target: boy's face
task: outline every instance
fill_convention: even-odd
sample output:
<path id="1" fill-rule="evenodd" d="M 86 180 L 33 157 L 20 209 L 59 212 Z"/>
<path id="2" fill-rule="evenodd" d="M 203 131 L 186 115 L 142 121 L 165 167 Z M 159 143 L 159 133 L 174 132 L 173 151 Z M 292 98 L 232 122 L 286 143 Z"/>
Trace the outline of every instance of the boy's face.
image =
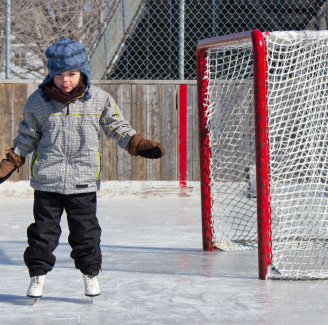
<path id="1" fill-rule="evenodd" d="M 80 80 L 81 74 L 79 70 L 71 70 L 56 75 L 53 77 L 55 86 L 62 90 L 62 91 L 69 92 L 73 90 L 78 84 Z"/>

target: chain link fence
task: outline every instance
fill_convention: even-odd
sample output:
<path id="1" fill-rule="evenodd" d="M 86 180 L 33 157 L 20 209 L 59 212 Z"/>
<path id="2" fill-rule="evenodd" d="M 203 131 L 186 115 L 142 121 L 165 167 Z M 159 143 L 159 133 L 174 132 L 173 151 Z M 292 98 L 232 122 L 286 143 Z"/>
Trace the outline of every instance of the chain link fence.
<path id="1" fill-rule="evenodd" d="M 257 1 L 252 0 L 84 0 L 0 0 L 0 79 L 9 78 L 29 79 L 44 78 L 46 74 L 46 60 L 43 52 L 49 45 L 63 37 L 80 41 L 86 48 L 89 67 L 93 79 L 155 79 L 160 80 L 171 79 L 196 79 L 196 69 L 195 50 L 197 42 L 201 39 L 256 29 L 263 31 L 290 30 L 312 30 L 326 29 L 326 21 L 328 14 L 328 1 L 298 0 Z"/>

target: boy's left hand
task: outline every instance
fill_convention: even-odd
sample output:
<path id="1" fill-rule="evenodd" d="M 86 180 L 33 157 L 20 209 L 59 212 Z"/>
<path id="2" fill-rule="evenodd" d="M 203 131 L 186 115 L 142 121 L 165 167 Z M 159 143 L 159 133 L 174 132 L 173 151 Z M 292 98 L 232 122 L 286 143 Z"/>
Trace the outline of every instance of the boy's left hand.
<path id="1" fill-rule="evenodd" d="M 136 134 L 131 137 L 131 138 L 127 146 L 127 149 L 129 153 L 133 156 L 141 156 L 145 158 L 152 159 L 157 159 L 163 157 L 165 153 L 165 150 L 162 144 L 155 142 L 151 140 L 144 139 L 143 136 L 139 135 L 140 134 Z"/>

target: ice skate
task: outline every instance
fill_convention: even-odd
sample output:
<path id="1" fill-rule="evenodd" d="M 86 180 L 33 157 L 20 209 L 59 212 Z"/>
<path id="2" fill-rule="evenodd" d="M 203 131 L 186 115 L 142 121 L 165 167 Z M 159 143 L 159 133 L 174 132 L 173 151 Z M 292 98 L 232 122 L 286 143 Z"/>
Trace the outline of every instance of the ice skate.
<path id="1" fill-rule="evenodd" d="M 88 275 L 83 274 L 83 278 L 85 286 L 85 295 L 91 298 L 91 302 L 93 302 L 93 297 L 96 296 L 100 295 L 100 289 L 98 280 L 98 276 L 94 276 Z"/>
<path id="2" fill-rule="evenodd" d="M 33 302 L 36 303 L 42 296 L 42 292 L 45 279 L 45 275 L 39 275 L 41 276 L 37 276 L 31 277 L 31 282 L 29 288 L 27 292 L 27 296 L 31 298 L 33 298 Z"/>

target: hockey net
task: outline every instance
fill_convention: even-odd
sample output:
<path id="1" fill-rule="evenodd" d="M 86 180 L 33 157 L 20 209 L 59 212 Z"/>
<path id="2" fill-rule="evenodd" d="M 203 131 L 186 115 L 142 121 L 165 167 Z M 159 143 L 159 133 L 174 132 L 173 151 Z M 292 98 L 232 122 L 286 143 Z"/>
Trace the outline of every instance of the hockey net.
<path id="1" fill-rule="evenodd" d="M 328 62 L 327 58 L 328 32 L 322 31 L 304 31 L 300 32 L 276 32 L 264 34 L 266 46 L 266 89 L 269 160 L 267 164 L 268 171 L 269 203 L 271 215 L 268 216 L 271 227 L 271 262 L 277 272 L 268 273 L 267 278 L 298 279 L 321 279 L 328 278 L 328 193 L 327 174 L 328 166 L 327 156 L 328 138 L 327 132 L 328 118 Z M 216 247 L 224 251 L 256 249 L 258 244 L 257 223 L 256 166 L 256 146 L 254 132 L 254 95 L 253 46 L 250 39 L 241 43 L 212 47 L 207 49 L 205 78 L 207 86 L 203 104 L 205 108 L 206 128 L 208 132 L 210 157 L 209 163 L 211 210 L 212 244 Z"/>

